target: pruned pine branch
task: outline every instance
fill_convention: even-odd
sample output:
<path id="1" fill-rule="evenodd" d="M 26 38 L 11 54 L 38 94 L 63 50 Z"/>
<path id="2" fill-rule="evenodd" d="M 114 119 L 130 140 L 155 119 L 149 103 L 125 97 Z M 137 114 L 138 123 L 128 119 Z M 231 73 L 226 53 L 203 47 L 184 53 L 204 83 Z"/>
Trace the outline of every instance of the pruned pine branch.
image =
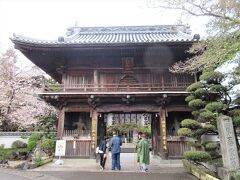
<path id="1" fill-rule="evenodd" d="M 203 70 L 204 66 L 202 63 L 197 60 L 197 58 L 196 58 L 192 57 L 194 58 L 188 59 L 187 60 L 183 62 L 184 61 L 179 61 L 175 63 L 171 66 L 169 67 L 169 71 L 173 73 L 185 73 L 194 74 L 198 72 L 201 72 Z"/>

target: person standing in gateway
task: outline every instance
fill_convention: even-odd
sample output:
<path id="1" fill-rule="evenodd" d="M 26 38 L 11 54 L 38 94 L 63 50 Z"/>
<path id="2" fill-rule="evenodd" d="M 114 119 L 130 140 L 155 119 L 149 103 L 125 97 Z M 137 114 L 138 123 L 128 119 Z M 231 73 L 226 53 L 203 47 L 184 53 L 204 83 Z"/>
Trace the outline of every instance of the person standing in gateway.
<path id="1" fill-rule="evenodd" d="M 113 136 L 110 140 L 111 153 L 112 161 L 112 170 L 121 170 L 120 159 L 120 153 L 121 149 L 120 146 L 122 145 L 122 141 L 121 138 L 118 137 L 115 131 L 113 131 Z"/>
<path id="2" fill-rule="evenodd" d="M 146 135 L 144 133 L 141 135 L 141 139 L 137 145 L 138 149 L 139 156 L 140 170 L 144 172 L 147 172 L 148 168 L 147 169 L 147 165 L 149 165 L 150 161 L 150 157 L 149 144 L 146 138 Z"/>
<path id="3" fill-rule="evenodd" d="M 105 136 L 102 140 L 102 141 L 99 148 L 100 160 L 100 164 L 101 170 L 104 170 L 105 168 L 106 159 L 107 157 L 106 153 L 107 145 L 106 138 Z"/>

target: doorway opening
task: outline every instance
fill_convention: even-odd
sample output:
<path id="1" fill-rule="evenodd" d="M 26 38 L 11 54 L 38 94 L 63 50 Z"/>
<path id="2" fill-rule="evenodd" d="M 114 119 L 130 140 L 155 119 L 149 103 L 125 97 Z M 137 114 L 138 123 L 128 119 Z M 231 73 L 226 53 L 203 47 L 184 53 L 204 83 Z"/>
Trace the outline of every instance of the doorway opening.
<path id="1" fill-rule="evenodd" d="M 123 112 L 113 112 L 109 113 L 103 113 L 99 114 L 98 121 L 98 145 L 101 143 L 101 139 L 103 139 L 103 137 L 111 138 L 112 134 L 114 130 L 122 140 L 123 144 L 122 148 L 122 152 L 125 152 L 125 146 L 127 150 L 128 148 L 127 152 L 133 152 L 135 151 L 135 147 L 138 140 L 138 133 L 141 132 L 146 134 L 148 140 L 151 147 L 152 143 L 152 119 L 153 115 L 152 113 L 138 112 L 125 113 Z"/>

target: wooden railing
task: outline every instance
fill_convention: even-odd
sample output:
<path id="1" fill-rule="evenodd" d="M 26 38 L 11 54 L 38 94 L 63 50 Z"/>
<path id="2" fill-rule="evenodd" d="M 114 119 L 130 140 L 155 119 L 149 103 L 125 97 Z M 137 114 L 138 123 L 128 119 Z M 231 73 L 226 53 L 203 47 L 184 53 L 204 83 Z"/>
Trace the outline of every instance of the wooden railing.
<path id="1" fill-rule="evenodd" d="M 44 92 L 153 92 L 164 91 L 185 90 L 187 86 L 188 86 L 193 82 L 176 82 L 172 83 L 166 83 L 162 84 L 150 83 L 127 84 L 125 85 L 121 84 L 97 84 L 99 85 L 91 84 L 76 84 L 66 85 L 62 84 L 46 85 L 44 87 Z"/>
<path id="2" fill-rule="evenodd" d="M 89 158 L 91 154 L 91 140 L 67 140 L 66 143 L 66 152 L 65 156 L 68 157 L 74 157 L 85 158 Z"/>
<path id="3" fill-rule="evenodd" d="M 81 130 L 77 129 L 75 130 L 64 130 L 63 136 L 66 137 L 73 137 L 77 136 L 77 138 L 86 137 L 91 137 L 91 130 Z"/>

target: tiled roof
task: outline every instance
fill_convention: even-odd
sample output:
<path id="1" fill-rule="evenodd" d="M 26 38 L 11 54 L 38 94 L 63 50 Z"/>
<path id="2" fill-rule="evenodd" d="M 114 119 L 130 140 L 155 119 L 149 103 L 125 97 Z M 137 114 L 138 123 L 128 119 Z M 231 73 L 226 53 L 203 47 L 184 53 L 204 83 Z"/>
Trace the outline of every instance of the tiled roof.
<path id="1" fill-rule="evenodd" d="M 56 40 L 51 41 L 49 40 L 38 40 L 25 37 L 18 35 L 13 36 L 12 40 L 29 43 L 36 44 L 96 44 L 113 44 L 136 43 L 146 43 L 169 42 L 191 42 L 199 40 L 199 35 L 192 36 L 189 27 L 181 25 L 161 25 L 159 26 L 133 26 L 111 27 L 74 27 L 68 28 L 67 35 L 66 37 L 60 37 Z"/>

